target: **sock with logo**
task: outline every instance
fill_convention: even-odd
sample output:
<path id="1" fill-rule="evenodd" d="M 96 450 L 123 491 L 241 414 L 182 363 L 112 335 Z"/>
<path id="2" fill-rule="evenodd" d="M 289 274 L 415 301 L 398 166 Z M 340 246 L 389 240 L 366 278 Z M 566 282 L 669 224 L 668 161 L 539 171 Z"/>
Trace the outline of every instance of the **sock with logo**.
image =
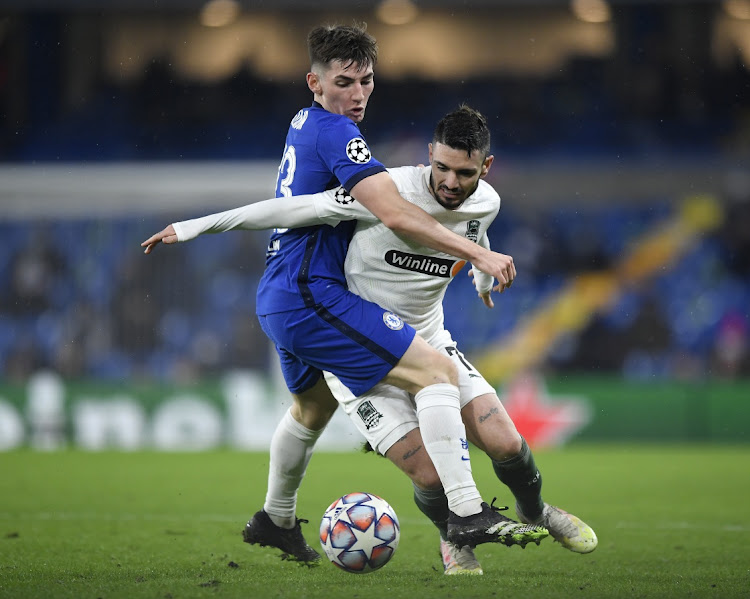
<path id="1" fill-rule="evenodd" d="M 445 383 L 429 385 L 414 395 L 420 429 L 425 448 L 435 467 L 442 483 L 450 510 L 459 516 L 466 516 L 479 513 L 481 509 L 481 498 L 472 475 L 465 429 L 461 418 L 459 392 L 456 386 Z"/>
<path id="2" fill-rule="evenodd" d="M 448 506 L 448 502 L 442 487 L 438 489 L 422 489 L 413 483 L 414 491 L 414 499 L 415 503 L 422 513 L 426 516 L 433 522 L 440 532 L 441 538 L 447 539 L 447 525 L 450 514 Z"/>
<path id="3" fill-rule="evenodd" d="M 542 514 L 544 503 L 541 496 L 542 478 L 536 466 L 532 453 L 526 441 L 522 437 L 522 447 L 518 454 L 508 459 L 501 461 L 492 460 L 493 468 L 497 476 L 511 491 L 525 517 L 531 521 L 535 520 Z"/>
<path id="4" fill-rule="evenodd" d="M 296 523 L 296 506 L 297 494 L 312 454 L 315 443 L 324 429 L 317 431 L 308 429 L 294 419 L 289 409 L 277 426 L 271 441 L 270 450 L 268 485 L 264 509 L 274 524 L 283 528 L 293 528 Z"/>

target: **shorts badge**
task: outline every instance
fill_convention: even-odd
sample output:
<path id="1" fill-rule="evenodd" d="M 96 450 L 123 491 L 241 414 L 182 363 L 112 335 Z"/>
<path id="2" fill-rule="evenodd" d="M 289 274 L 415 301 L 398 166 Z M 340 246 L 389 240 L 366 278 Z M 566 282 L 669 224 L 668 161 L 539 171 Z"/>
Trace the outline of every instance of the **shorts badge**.
<path id="1" fill-rule="evenodd" d="M 383 415 L 377 411 L 377 410 L 369 400 L 365 400 L 357 409 L 357 413 L 363 421 L 367 430 L 369 430 L 378 424 Z"/>

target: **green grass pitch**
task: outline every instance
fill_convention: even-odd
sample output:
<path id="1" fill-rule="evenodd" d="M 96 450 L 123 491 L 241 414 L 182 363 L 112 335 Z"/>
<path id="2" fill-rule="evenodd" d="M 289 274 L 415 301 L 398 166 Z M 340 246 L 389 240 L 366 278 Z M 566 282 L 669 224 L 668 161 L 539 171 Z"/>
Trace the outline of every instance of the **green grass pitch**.
<path id="1" fill-rule="evenodd" d="M 401 543 L 392 561 L 379 572 L 359 576 L 341 572 L 327 562 L 314 569 L 279 559 L 279 551 L 242 544 L 240 532 L 246 520 L 262 503 L 265 491 L 267 454 L 225 451 L 192 454 L 59 452 L 46 454 L 23 451 L 0 454 L 0 596 L 4 598 L 133 598 L 174 599 L 198 597 L 239 598 L 510 598 L 660 598 L 750 598 L 750 510 L 750 447 L 581 445 L 535 454 L 544 479 L 544 498 L 576 514 L 593 526 L 599 535 L 599 549 L 587 556 L 571 554 L 549 539 L 525 549 L 484 544 L 476 550 L 485 572 L 483 577 L 444 577 L 438 555 L 436 530 L 413 506 L 410 482 L 387 461 L 369 454 L 315 454 L 299 496 L 299 515 L 311 521 L 302 527 L 310 544 L 317 547 L 318 520 L 329 503 L 346 492 L 362 490 L 382 495 L 395 507 L 402 526 Z M 512 502 L 508 492 L 494 477 L 487 458 L 474 451 L 472 468 L 485 500 L 497 495 L 500 505 Z"/>

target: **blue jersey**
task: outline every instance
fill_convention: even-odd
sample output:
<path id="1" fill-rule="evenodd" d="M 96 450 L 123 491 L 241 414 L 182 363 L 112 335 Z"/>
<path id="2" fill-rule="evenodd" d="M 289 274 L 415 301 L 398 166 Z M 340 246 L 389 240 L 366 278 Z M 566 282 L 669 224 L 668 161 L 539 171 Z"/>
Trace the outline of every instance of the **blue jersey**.
<path id="1" fill-rule="evenodd" d="M 355 222 L 344 222 L 335 227 L 324 225 L 295 229 L 277 229 L 272 234 L 267 253 L 265 271 L 258 288 L 256 310 L 259 316 L 313 306 L 346 290 L 344 263 L 349 242 L 353 233 Z M 277 197 L 317 193 L 340 185 L 349 190 L 365 177 L 384 171 L 385 167 L 371 156 L 369 149 L 356 124 L 348 117 L 327 112 L 318 102 L 302 110 L 291 121 L 279 170 L 276 190 Z"/>

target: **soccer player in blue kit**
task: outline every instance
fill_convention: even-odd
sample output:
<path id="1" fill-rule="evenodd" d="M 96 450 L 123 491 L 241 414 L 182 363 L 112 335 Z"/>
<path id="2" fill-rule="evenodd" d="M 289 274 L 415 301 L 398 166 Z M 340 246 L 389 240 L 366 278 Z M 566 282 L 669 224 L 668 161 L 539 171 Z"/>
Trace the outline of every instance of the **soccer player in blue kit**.
<path id="1" fill-rule="evenodd" d="M 390 383 L 414 395 L 423 442 L 443 484 L 451 514 L 448 524 L 448 540 L 460 546 L 492 542 L 522 545 L 547 531 L 508 519 L 483 502 L 472 477 L 465 429 L 461 419 L 456 365 L 425 342 L 401 317 L 348 291 L 343 268 L 354 222 L 273 231 L 267 253 L 266 268 L 258 289 L 256 312 L 263 330 L 276 346 L 286 383 L 294 400 L 275 432 L 270 447 L 269 486 L 264 506 L 248 523 L 243 533 L 245 542 L 278 547 L 300 561 L 315 562 L 320 556 L 305 542 L 295 510 L 297 492 L 317 439 L 338 406 L 323 378 L 322 371 L 331 371 L 357 396 L 381 382 Z M 471 262 L 477 268 L 500 281 L 494 289 L 502 291 L 511 285 L 516 273 L 512 258 L 486 249 L 446 229 L 424 211 L 403 199 L 383 165 L 374 159 L 357 125 L 363 118 L 372 87 L 378 46 L 363 26 L 318 26 L 307 36 L 311 65 L 306 81 L 314 96 L 313 106 L 300 110 L 290 124 L 277 181 L 276 197 L 309 194 L 342 186 L 390 229 L 418 243 Z"/>

